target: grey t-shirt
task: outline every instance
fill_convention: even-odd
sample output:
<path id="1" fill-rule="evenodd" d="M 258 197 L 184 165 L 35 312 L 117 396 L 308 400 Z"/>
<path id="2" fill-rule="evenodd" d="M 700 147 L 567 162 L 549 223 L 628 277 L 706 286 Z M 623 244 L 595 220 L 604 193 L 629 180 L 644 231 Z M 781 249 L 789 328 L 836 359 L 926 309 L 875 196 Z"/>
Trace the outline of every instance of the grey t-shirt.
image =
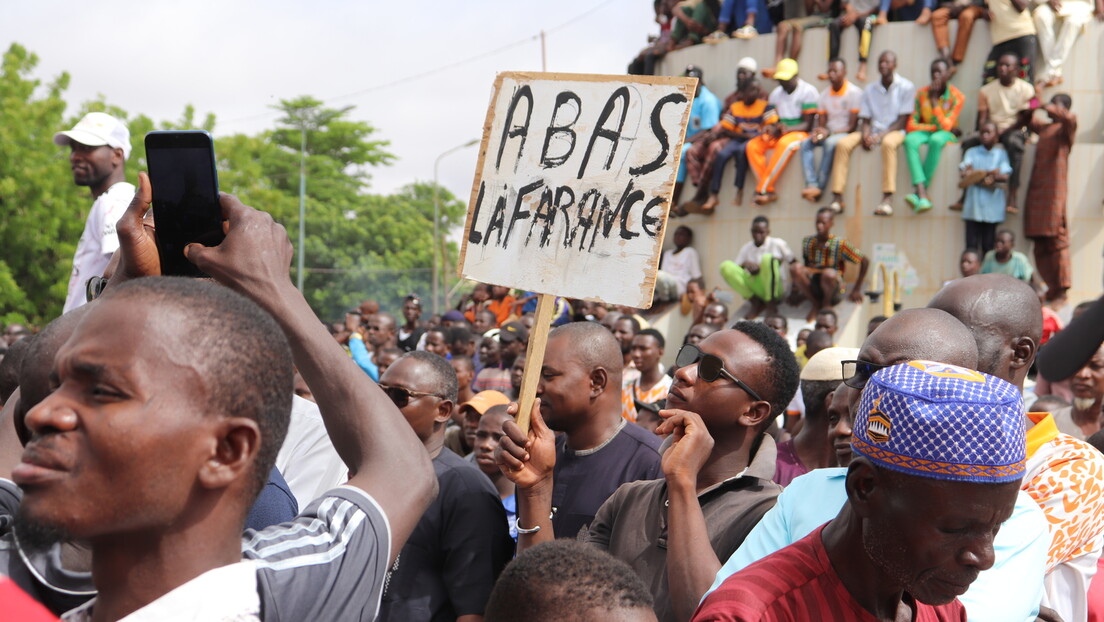
<path id="1" fill-rule="evenodd" d="M 265 622 L 313 620 L 359 620 L 370 622 L 377 616 L 390 554 L 391 536 L 387 518 L 375 500 L 361 489 L 341 485 L 313 502 L 291 522 L 270 527 L 260 532 L 249 530 L 243 535 L 243 558 L 257 562 L 257 586 L 260 597 L 262 618 Z"/>

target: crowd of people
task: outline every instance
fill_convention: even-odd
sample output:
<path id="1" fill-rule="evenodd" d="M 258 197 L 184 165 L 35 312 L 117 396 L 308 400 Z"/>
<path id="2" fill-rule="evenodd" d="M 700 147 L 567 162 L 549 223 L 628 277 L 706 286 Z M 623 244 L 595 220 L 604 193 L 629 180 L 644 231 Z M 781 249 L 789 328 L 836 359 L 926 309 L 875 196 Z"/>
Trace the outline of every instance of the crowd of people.
<path id="1" fill-rule="evenodd" d="M 882 198 L 872 213 L 890 217 L 896 208 L 898 150 L 902 145 L 913 188 L 903 199 L 917 215 L 934 208 L 929 192 L 945 146 L 957 143 L 962 151 L 957 180 L 963 195 L 946 208 L 961 212 L 966 232 L 963 247 L 984 255 L 997 248 L 996 235 L 1007 214 L 1018 214 L 1022 187 L 1026 187 L 1024 234 L 1033 241 L 1036 264 L 1049 302 L 1062 301 L 1070 285 L 1069 234 L 1066 212 L 1068 160 L 1078 126 L 1070 94 L 1052 91 L 1063 82 L 1062 68 L 1080 31 L 1095 17 L 1104 21 L 1104 2 L 1084 0 L 1030 4 L 1023 0 L 994 0 L 979 3 L 927 2 L 806 2 L 805 14 L 783 19 L 782 4 L 756 0 L 726 0 L 722 6 L 709 0 L 656 1 L 655 6 L 662 35 L 630 65 L 629 73 L 652 73 L 656 59 L 679 47 L 778 31 L 775 63 L 761 71 L 755 58 L 745 57 L 736 62 L 736 88 L 722 100 L 706 86 L 702 68 L 690 65 L 683 75 L 699 78 L 676 184 L 672 212 L 713 214 L 720 204 L 719 195 L 728 162 L 733 162 L 736 205 L 743 205 L 748 169 L 754 176 L 753 202 L 763 207 L 779 200 L 774 187 L 795 154 L 799 154 L 804 181 L 801 197 L 814 203 L 822 200 L 837 213 L 843 213 L 852 153 L 858 148 L 880 154 Z M 937 50 L 926 86 L 897 72 L 897 55 L 889 49 L 876 56 L 875 80 L 865 85 L 873 28 L 891 19 L 932 26 Z M 972 24 L 978 19 L 988 19 L 993 41 L 980 86 L 961 89 L 950 83 L 964 57 Z M 807 28 L 829 28 L 830 49 L 820 78 L 829 82 L 821 91 L 798 76 L 802 34 Z M 853 25 L 861 31 L 857 84 L 848 80 L 848 66 L 838 54 L 840 30 Z M 959 117 L 968 98 L 977 102 L 977 122 L 971 127 Z M 1022 172 L 1025 144 L 1038 143 L 1032 170 Z M 957 39 L 952 52 L 947 23 L 958 19 Z M 687 182 L 696 188 L 693 198 L 681 200 Z"/>
<path id="2" fill-rule="evenodd" d="M 872 321 L 860 349 L 834 346 L 838 317 L 827 308 L 791 350 L 784 317 L 732 321 L 724 309 L 714 309 L 684 335 L 664 335 L 636 310 L 568 300 L 548 339 L 527 434 L 514 421 L 533 313 L 506 287 L 479 288 L 456 309 L 427 321 L 418 295 L 405 297 L 399 319 L 369 299 L 326 330 L 290 282 L 287 234 L 265 214 L 225 197 L 230 233 L 220 247 L 189 249 L 188 256 L 216 281 L 163 277 L 134 260 L 154 242 L 140 236 L 146 177 L 119 223 L 122 265 L 93 300 L 35 331 L 9 325 L 0 367 L 0 570 L 44 608 L 66 620 L 167 619 L 568 620 L 563 608 L 643 620 L 1091 620 L 1104 613 L 1094 577 L 1104 542 L 1103 346 L 1065 380 L 1028 382 L 1038 346 L 1079 327 L 1045 333 L 1044 307 L 1029 284 L 1004 274 L 976 274 L 949 281 L 927 306 Z M 669 338 L 680 344 L 672 368 L 660 364 Z M 1101 302 L 1079 307 L 1095 323 Z"/>

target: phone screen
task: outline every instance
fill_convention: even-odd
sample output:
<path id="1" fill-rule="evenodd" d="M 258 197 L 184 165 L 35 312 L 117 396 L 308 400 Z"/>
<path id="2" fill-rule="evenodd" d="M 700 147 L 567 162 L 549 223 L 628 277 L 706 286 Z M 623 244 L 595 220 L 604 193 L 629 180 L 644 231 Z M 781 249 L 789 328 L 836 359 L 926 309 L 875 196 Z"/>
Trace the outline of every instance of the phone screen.
<path id="1" fill-rule="evenodd" d="M 206 276 L 184 256 L 183 248 L 192 242 L 209 246 L 218 245 L 224 238 L 212 139 L 206 132 L 191 131 L 187 132 L 152 132 L 146 135 L 147 160 L 152 189 L 153 208 L 163 275 Z"/>

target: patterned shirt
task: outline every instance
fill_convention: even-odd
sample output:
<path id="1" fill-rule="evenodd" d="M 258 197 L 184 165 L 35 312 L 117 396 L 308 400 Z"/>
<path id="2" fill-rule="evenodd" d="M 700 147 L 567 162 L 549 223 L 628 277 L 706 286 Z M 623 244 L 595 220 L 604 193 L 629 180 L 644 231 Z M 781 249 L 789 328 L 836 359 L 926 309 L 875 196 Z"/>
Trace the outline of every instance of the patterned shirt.
<path id="1" fill-rule="evenodd" d="M 1027 469 L 1021 486 L 1041 507 L 1048 521 L 1052 537 L 1048 557 L 1044 605 L 1056 609 L 1064 620 L 1085 620 L 1087 615 L 1086 594 L 1104 543 L 1104 457 L 1089 444 L 1059 432 L 1052 416 L 1047 413 L 1027 413 L 1028 418 L 1035 424 L 1027 433 Z"/>
<path id="2" fill-rule="evenodd" d="M 930 86 L 921 87 L 916 94 L 913 114 L 908 119 L 906 128 L 908 132 L 920 131 L 933 132 L 941 130 L 950 132 L 958 125 L 958 121 L 965 99 L 963 92 L 951 85 L 947 85 L 943 94 L 939 99 L 939 106 L 933 107 L 929 96 Z"/>
<path id="3" fill-rule="evenodd" d="M 802 254 L 805 266 L 815 268 L 841 268 L 845 260 L 859 265 L 865 257 L 862 251 L 843 238 L 837 238 L 834 234 L 829 234 L 828 239 L 825 243 L 821 244 L 816 236 L 806 236 L 802 243 Z"/>
<path id="4" fill-rule="evenodd" d="M 662 372 L 661 365 L 661 376 L 659 381 L 651 388 L 646 391 L 640 390 L 640 375 L 623 382 L 622 399 L 622 416 L 629 421 L 635 422 L 637 418 L 637 411 L 634 400 L 650 404 L 666 398 L 673 381 L 672 377 Z"/>

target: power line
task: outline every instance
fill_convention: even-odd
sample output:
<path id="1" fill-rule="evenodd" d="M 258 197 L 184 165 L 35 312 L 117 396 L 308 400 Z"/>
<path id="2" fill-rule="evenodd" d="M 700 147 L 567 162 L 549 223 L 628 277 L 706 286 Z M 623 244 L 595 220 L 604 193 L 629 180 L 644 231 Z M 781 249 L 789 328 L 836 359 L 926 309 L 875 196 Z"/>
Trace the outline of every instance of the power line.
<path id="1" fill-rule="evenodd" d="M 331 97 L 325 100 L 326 103 L 357 97 L 426 78 L 451 69 L 495 55 L 539 39 L 541 34 L 539 33 L 519 39 L 489 51 L 412 75 L 381 84 L 372 86 L 353 92 Z M 574 24 L 618 0 L 606 0 L 600 3 L 562 23 L 544 30 L 545 34 L 556 32 Z M 281 114 L 277 109 L 228 120 L 224 123 L 229 124 Z"/>

